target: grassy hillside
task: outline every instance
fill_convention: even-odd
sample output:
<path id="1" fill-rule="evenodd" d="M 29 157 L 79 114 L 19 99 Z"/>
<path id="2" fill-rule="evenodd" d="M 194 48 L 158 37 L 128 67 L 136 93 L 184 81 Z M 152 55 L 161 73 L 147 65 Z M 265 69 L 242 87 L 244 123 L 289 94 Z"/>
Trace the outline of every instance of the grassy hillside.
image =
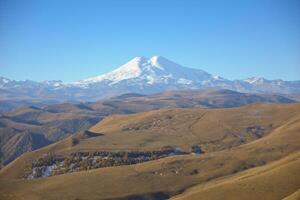
<path id="1" fill-rule="evenodd" d="M 255 102 L 276 103 L 292 103 L 296 101 L 277 95 L 266 95 L 246 94 L 228 90 L 208 89 L 206 90 L 191 90 L 171 91 L 152 95 L 126 94 L 109 100 L 90 103 L 84 103 L 76 104 L 66 103 L 51 105 L 40 107 L 32 107 L 22 108 L 9 112 L 4 112 L 0 113 L 0 152 L 2 152 L 2 163 L 6 164 L 13 160 L 25 152 L 34 150 L 65 138 L 70 135 L 82 130 L 86 130 L 96 123 L 104 117 L 113 114 L 127 114 L 153 110 L 164 108 L 189 108 L 193 107 L 216 108 L 235 107 Z"/>
<path id="2" fill-rule="evenodd" d="M 300 199 L 300 189 L 297 190 L 297 191 L 288 196 L 283 199 L 284 200 L 296 200 Z"/>
<path id="3" fill-rule="evenodd" d="M 239 199 L 249 200 L 256 199 L 268 199 L 272 200 L 277 199 L 299 199 L 299 195 L 296 191 L 300 186 L 300 176 L 297 174 L 300 167 L 300 152 L 292 154 L 280 160 L 264 166 L 258 167 L 239 173 L 235 175 L 208 182 L 191 188 L 186 191 L 182 194 L 171 199 L 178 200 L 195 200 L 208 199 L 212 200 L 227 199 L 232 199 L 230 200 Z"/>
<path id="4" fill-rule="evenodd" d="M 198 198 L 197 193 L 210 195 L 217 200 L 220 194 L 213 191 L 220 190 L 224 195 L 224 199 L 231 199 L 232 195 L 236 195 L 236 187 L 247 194 L 254 188 L 259 194 L 267 199 L 281 199 L 293 194 L 300 186 L 300 178 L 296 172 L 299 167 L 300 133 L 300 104 L 282 105 L 269 105 L 255 104 L 239 108 L 210 110 L 206 109 L 182 109 L 155 111 L 127 116 L 113 116 L 106 119 L 89 130 L 100 135 L 82 139 L 83 134 L 77 135 L 80 143 L 73 145 L 70 138 L 37 151 L 25 154 L 0 171 L 0 192 L 2 199 L 119 199 L 137 198 L 164 199 L 183 193 L 175 198 Z M 142 150 L 162 147 L 168 145 L 180 146 L 184 149 L 196 143 L 204 147 L 205 153 L 198 155 L 187 155 L 175 156 L 133 165 L 103 168 L 60 175 L 32 180 L 17 179 L 23 171 L 25 164 L 49 151 L 55 154 L 66 154 L 76 151 L 92 151 L 96 149 L 113 149 L 108 144 L 121 149 L 133 149 L 138 148 Z M 267 126 L 266 132 L 256 138 L 252 138 L 259 129 L 246 129 L 255 125 Z M 247 133 L 252 136 L 245 141 L 241 142 L 239 137 L 232 136 Z M 153 124 L 153 119 L 160 120 L 159 126 L 149 126 L 149 120 Z M 103 146 L 101 138 L 106 138 L 114 141 Z M 162 139 L 159 143 L 154 140 L 160 132 Z M 142 128 L 130 130 L 131 127 L 147 127 L 147 129 Z M 194 135 L 192 142 L 187 139 Z M 170 134 L 171 126 L 174 126 L 174 130 Z M 169 134 L 175 137 L 169 140 Z M 169 114 L 173 119 L 166 118 Z M 141 138 L 138 134 L 146 136 Z M 221 125 L 216 125 L 219 120 Z M 164 123 L 165 118 L 168 122 Z"/>
<path id="5" fill-rule="evenodd" d="M 0 116 L 0 150 L 2 153 L 2 163 L 6 164 L 13 160 L 25 152 L 34 150 L 62 139 L 81 130 L 86 130 L 97 122 L 103 117 L 97 113 L 97 112 L 82 108 L 76 108 L 76 106 L 72 105 L 74 108 L 70 110 L 61 110 L 55 111 L 49 109 L 53 106 L 44 109 L 33 107 L 18 109 L 12 112 L 3 113 Z M 64 104 L 64 107 L 71 106 L 71 104 Z"/>
<path id="6" fill-rule="evenodd" d="M 224 109 L 170 109 L 153 111 L 129 115 L 114 115 L 106 118 L 91 128 L 90 131 L 99 137 L 86 137 L 82 135 L 84 132 L 64 140 L 60 142 L 35 152 L 24 155 L 23 159 L 32 157 L 36 158 L 50 152 L 57 155 L 68 155 L 73 152 L 114 151 L 118 150 L 147 151 L 163 149 L 167 147 L 181 148 L 184 151 L 190 151 L 192 146 L 197 145 L 206 153 L 228 149 L 262 138 L 286 124 L 288 120 L 299 115 L 300 104 L 277 105 L 273 104 L 254 104 L 238 108 Z M 74 137 L 77 141 L 76 144 L 73 143 Z"/>
<path id="7" fill-rule="evenodd" d="M 299 108 L 299 104 L 282 105 L 272 105 L 254 104 L 247 106 L 238 108 L 226 109 L 168 109 L 129 115 L 114 115 L 106 118 L 91 128 L 90 131 L 100 135 L 96 137 L 80 139 L 79 143 L 68 148 L 68 152 L 75 151 L 110 150 L 150 150 L 162 148 L 169 146 L 178 147 L 187 151 L 194 145 L 199 145 L 205 152 L 209 152 L 226 149 L 246 143 L 268 135 L 272 131 L 286 123 L 290 119 L 298 114 Z"/>

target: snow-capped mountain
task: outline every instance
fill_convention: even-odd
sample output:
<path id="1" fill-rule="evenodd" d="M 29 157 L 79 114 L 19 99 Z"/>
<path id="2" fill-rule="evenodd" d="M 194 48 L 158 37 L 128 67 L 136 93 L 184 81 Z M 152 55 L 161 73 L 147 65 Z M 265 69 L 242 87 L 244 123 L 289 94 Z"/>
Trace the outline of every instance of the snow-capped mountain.
<path id="1" fill-rule="evenodd" d="M 127 63 L 109 73 L 95 77 L 79 81 L 76 83 L 79 85 L 93 84 L 105 81 L 110 85 L 114 85 L 126 80 L 130 80 L 144 84 L 152 85 L 157 84 L 166 84 L 170 83 L 185 84 L 200 83 L 201 81 L 205 81 L 209 79 L 215 79 L 209 74 L 201 70 L 184 67 L 169 60 L 160 56 L 155 56 L 149 59 L 142 57 L 136 57 Z"/>
<path id="2" fill-rule="evenodd" d="M 267 79 L 254 77 L 243 80 L 229 80 L 216 75 L 212 75 L 202 70 L 182 66 L 161 56 L 155 56 L 151 58 L 136 57 L 118 68 L 108 73 L 94 77 L 70 83 L 65 83 L 61 81 L 46 81 L 42 82 L 28 81 L 16 81 L 5 78 L 0 78 L 0 86 L 1 92 L 0 97 L 4 98 L 26 96 L 26 97 L 44 99 L 42 98 L 76 101 L 80 100 L 87 101 L 92 101 L 119 95 L 126 93 L 136 93 L 147 94 L 169 90 L 186 89 L 205 88 L 214 87 L 233 90 L 241 92 L 256 93 L 279 93 L 283 94 L 296 93 L 300 93 L 300 81 L 267 80 Z"/>

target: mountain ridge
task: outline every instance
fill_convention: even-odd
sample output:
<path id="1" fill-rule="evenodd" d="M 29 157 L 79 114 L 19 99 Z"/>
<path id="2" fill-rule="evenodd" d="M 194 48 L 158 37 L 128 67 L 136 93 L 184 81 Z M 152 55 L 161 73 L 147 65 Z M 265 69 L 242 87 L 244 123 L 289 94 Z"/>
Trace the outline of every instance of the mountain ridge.
<path id="1" fill-rule="evenodd" d="M 132 93 L 151 94 L 170 90 L 189 89 L 198 89 L 215 87 L 221 89 L 227 89 L 240 92 L 253 93 L 284 94 L 289 94 L 300 93 L 300 81 L 285 81 L 278 79 L 274 80 L 270 80 L 260 77 L 253 77 L 241 80 L 231 80 L 215 75 L 210 74 L 202 70 L 183 66 L 161 56 L 154 56 L 149 59 L 145 57 L 136 57 L 119 67 L 108 73 L 93 77 L 69 83 L 61 81 L 47 81 L 39 82 L 27 80 L 23 81 L 17 81 L 2 77 L 0 79 L 1 99 L 41 99 L 65 101 L 94 101 L 109 98 L 127 93 Z"/>

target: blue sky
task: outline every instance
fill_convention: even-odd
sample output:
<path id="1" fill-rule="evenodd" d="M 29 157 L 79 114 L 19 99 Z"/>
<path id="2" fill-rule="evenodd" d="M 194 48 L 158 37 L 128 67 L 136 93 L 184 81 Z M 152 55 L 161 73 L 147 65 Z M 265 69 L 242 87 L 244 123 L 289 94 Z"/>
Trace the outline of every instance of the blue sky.
<path id="1" fill-rule="evenodd" d="M 186 66 L 202 69 L 210 73 L 218 75 L 231 79 L 241 79 L 254 76 L 261 76 L 271 79 L 295 80 L 300 79 L 300 0 L 209 0 L 205 1 L 197 0 L 89 0 L 0 0 L 0 75 L 13 79 L 22 80 L 26 79 L 37 80 L 58 80 L 71 81 L 86 78 L 108 72 L 136 56 L 147 56 L 160 55 Z"/>

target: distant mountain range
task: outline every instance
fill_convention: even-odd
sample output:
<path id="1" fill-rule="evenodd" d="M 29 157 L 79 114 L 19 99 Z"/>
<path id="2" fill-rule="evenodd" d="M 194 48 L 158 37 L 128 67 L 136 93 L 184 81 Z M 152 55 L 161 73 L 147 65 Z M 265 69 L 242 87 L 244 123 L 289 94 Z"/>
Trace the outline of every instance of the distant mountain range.
<path id="1" fill-rule="evenodd" d="M 25 81 L 17 81 L 6 78 L 0 78 L 0 94 L 1 100 L 12 99 L 17 103 L 17 99 L 26 100 L 30 100 L 34 99 L 37 102 L 46 101 L 50 102 L 73 101 L 93 101 L 112 97 L 127 93 L 132 93 L 149 94 L 171 90 L 209 88 L 213 87 L 221 89 L 228 89 L 240 92 L 253 93 L 283 94 L 300 93 L 300 81 L 269 80 L 262 78 L 250 78 L 243 80 L 229 80 L 218 76 L 214 76 L 202 70 L 185 67 L 180 65 L 161 56 L 155 56 L 149 59 L 144 57 L 136 57 L 120 67 L 106 74 L 70 83 L 66 83 L 61 81 L 47 81 L 39 82 L 27 80 Z"/>

